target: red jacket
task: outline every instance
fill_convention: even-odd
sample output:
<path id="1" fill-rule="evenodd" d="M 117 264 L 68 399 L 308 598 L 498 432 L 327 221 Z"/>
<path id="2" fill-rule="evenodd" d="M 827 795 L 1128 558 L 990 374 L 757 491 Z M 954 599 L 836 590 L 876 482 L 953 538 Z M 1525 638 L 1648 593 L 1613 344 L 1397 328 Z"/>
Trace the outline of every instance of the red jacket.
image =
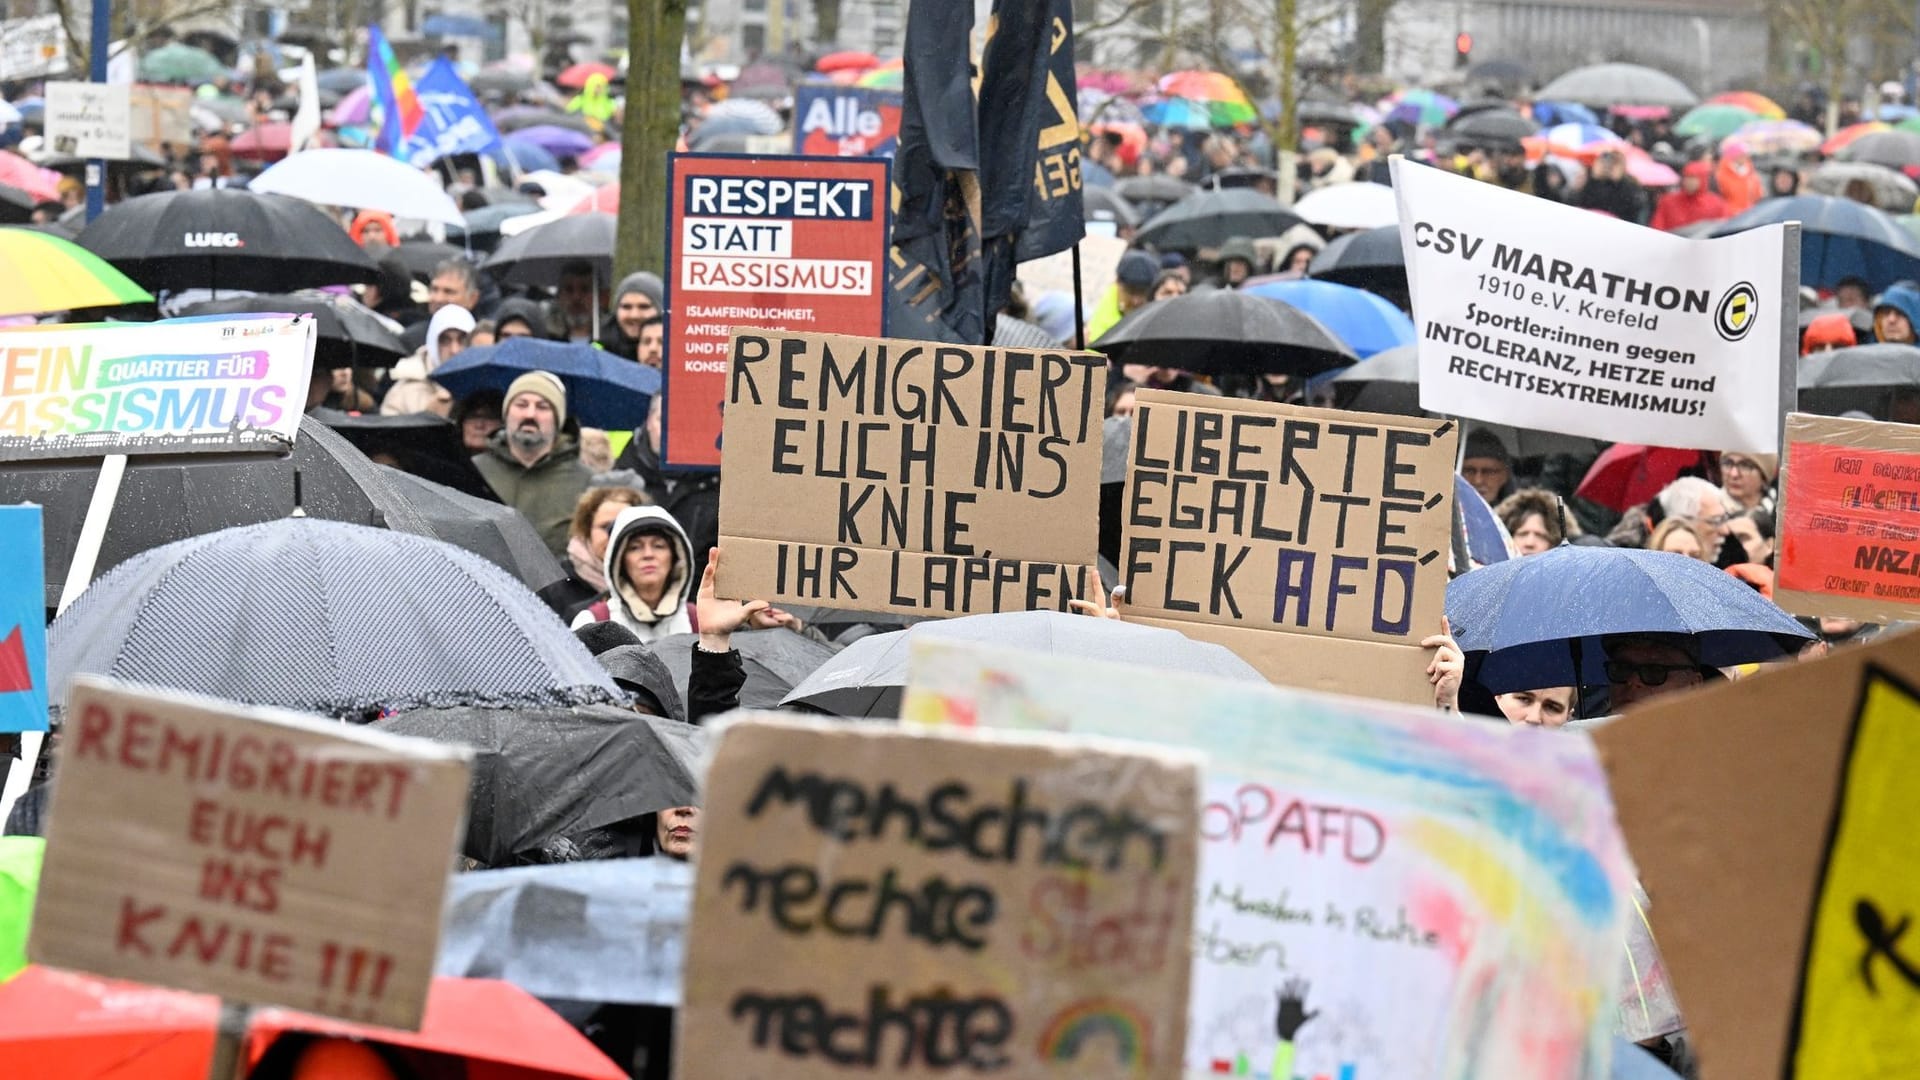
<path id="1" fill-rule="evenodd" d="M 1670 231 L 1701 221 L 1722 219 L 1731 216 L 1732 211 L 1725 199 L 1707 186 L 1712 170 L 1706 162 L 1695 162 L 1686 166 L 1683 176 L 1697 178 L 1701 189 L 1691 195 L 1683 189 L 1677 189 L 1663 196 L 1659 201 L 1649 225 L 1654 229 Z"/>

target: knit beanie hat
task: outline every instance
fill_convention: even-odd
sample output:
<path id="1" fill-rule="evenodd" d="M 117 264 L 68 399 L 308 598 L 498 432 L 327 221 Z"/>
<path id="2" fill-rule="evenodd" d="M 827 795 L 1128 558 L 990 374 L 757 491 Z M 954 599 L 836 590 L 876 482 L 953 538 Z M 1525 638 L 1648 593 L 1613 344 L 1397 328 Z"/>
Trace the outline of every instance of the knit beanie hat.
<path id="1" fill-rule="evenodd" d="M 506 405 L 510 405 L 517 396 L 523 393 L 533 393 L 547 400 L 552 406 L 556 416 L 556 429 L 565 425 L 567 412 L 565 387 L 558 377 L 546 371 L 535 370 L 524 373 L 513 381 L 508 388 L 504 400 Z"/>

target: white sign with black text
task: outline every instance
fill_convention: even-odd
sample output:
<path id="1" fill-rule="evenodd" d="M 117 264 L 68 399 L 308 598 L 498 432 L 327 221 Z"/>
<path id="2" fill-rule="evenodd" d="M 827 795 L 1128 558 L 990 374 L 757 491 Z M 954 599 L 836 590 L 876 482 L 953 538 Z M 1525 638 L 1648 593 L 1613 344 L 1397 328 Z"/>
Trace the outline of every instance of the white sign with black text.
<path id="1" fill-rule="evenodd" d="M 126 160 L 132 157 L 130 86 L 124 83 L 48 82 L 45 87 L 45 134 L 48 145 L 57 153 L 92 159 Z"/>

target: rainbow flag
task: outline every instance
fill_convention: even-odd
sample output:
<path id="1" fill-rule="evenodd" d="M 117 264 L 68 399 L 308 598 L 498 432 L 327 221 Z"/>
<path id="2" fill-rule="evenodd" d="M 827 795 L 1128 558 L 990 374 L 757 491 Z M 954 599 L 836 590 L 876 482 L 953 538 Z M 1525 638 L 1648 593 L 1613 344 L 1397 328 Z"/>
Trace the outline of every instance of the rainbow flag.
<path id="1" fill-rule="evenodd" d="M 415 133 L 425 117 L 425 110 L 404 67 L 400 64 L 390 44 L 377 26 L 369 26 L 368 76 L 381 111 L 381 122 L 375 144 L 377 149 L 390 154 L 395 153 L 401 144 Z"/>

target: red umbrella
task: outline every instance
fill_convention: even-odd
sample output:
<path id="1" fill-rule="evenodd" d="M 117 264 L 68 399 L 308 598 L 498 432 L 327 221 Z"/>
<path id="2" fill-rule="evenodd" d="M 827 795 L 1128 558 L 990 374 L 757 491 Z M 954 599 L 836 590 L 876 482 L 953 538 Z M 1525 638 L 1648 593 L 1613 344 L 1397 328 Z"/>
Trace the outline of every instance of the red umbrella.
<path id="1" fill-rule="evenodd" d="M 830 73 L 843 70 L 864 71 L 880 66 L 881 60 L 872 53 L 853 51 L 842 51 L 829 54 L 820 58 L 816 64 L 816 70 L 823 73 Z"/>
<path id="2" fill-rule="evenodd" d="M 57 185 L 61 176 L 57 173 L 41 168 L 25 158 L 10 152 L 0 151 L 0 183 L 26 192 L 41 201 L 52 201 L 58 199 Z"/>
<path id="3" fill-rule="evenodd" d="M 1700 450 L 1651 447 L 1635 444 L 1615 444 L 1604 451 L 1595 461 L 1575 492 L 1576 496 L 1619 511 L 1648 502 L 1684 471 L 1714 479 L 1715 470 L 1713 456 Z"/>
<path id="4" fill-rule="evenodd" d="M 590 194 L 573 205 L 566 213 L 572 215 L 599 213 L 618 214 L 620 209 L 620 185 L 616 182 L 598 187 Z"/>
<path id="5" fill-rule="evenodd" d="M 617 69 L 607 64 L 599 62 L 584 62 L 575 64 L 563 70 L 555 80 L 558 86 L 577 90 L 583 88 L 590 77 L 596 74 L 603 76 L 610 81 L 617 77 Z"/>
<path id="6" fill-rule="evenodd" d="M 273 161 L 287 156 L 291 145 L 291 124 L 282 122 L 266 122 L 249 129 L 234 138 L 231 143 L 231 149 L 234 156 L 257 161 Z"/>

